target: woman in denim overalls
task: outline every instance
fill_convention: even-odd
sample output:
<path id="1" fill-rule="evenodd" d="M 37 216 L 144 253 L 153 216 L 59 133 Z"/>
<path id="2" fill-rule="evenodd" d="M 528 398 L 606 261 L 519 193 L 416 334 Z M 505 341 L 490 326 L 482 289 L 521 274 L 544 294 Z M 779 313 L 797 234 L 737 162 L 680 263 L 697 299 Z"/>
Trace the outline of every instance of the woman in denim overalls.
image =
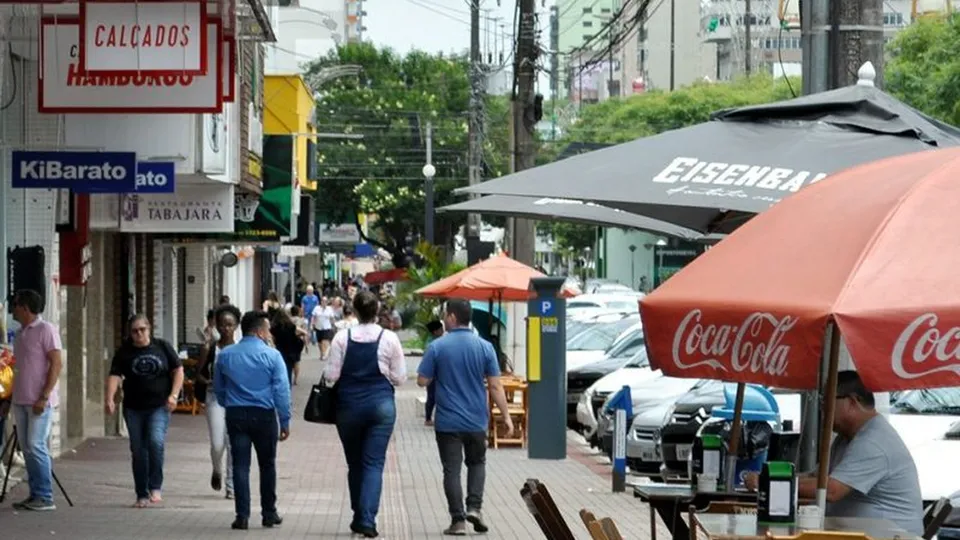
<path id="1" fill-rule="evenodd" d="M 352 532 L 371 538 L 377 537 L 376 518 L 380 502 L 383 472 L 388 444 L 392 435 L 396 418 L 394 391 L 406 378 L 406 367 L 401 343 L 396 334 L 375 323 L 379 307 L 377 298 L 371 293 L 365 291 L 357 294 L 352 302 L 361 324 L 340 331 L 333 339 L 325 374 L 329 381 L 338 383 L 338 407 L 337 428 L 348 466 L 348 481 L 353 519 L 350 526 Z"/>

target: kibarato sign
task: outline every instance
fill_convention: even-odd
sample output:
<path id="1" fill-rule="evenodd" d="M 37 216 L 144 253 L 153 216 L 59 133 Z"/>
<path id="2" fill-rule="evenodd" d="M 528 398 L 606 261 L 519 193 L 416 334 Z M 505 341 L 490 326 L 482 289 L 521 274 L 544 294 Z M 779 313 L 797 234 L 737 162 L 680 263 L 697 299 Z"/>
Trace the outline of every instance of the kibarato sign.
<path id="1" fill-rule="evenodd" d="M 137 169 L 136 154 L 132 152 L 37 151 L 12 151 L 12 188 L 26 188 L 69 189 L 79 193 L 113 193 L 134 191 Z"/>

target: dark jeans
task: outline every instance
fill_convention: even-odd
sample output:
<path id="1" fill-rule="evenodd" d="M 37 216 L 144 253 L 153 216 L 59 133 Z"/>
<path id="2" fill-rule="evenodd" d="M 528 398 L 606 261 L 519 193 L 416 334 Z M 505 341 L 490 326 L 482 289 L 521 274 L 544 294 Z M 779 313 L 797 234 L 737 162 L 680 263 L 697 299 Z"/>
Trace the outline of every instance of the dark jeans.
<path id="1" fill-rule="evenodd" d="M 388 445 L 393 432 L 396 419 L 396 406 L 392 396 L 374 405 L 360 408 L 342 408 L 338 411 L 337 428 L 348 467 L 348 484 L 353 515 L 353 524 L 363 527 L 375 527 L 382 489 L 382 479 Z"/>
<path id="2" fill-rule="evenodd" d="M 250 515 L 250 483 L 251 447 L 256 451 L 260 475 L 260 494 L 261 512 L 264 517 L 276 515 L 277 511 L 276 506 L 276 458 L 279 430 L 278 422 L 275 410 L 256 407 L 226 407 L 226 421 L 233 467 L 233 478 L 235 502 L 235 511 L 238 518 L 248 519 Z"/>
<path id="3" fill-rule="evenodd" d="M 425 405 L 425 419 L 428 421 L 432 420 L 433 414 L 435 407 L 436 401 L 435 396 L 436 388 L 436 384 L 433 380 L 427 387 L 427 397 Z"/>
<path id="4" fill-rule="evenodd" d="M 487 432 L 437 432 L 436 437 L 443 470 L 443 483 L 450 514 L 454 521 L 464 520 L 466 516 L 461 478 L 461 471 L 464 461 L 467 467 L 467 486 L 466 509 L 479 511 L 482 505 L 485 477 L 485 457 L 487 445 Z"/>
<path id="5" fill-rule="evenodd" d="M 170 419 L 170 413 L 164 406 L 155 409 L 139 410 L 124 409 L 124 416 L 128 431 L 132 458 L 132 467 L 137 499 L 147 499 L 150 492 L 158 492 L 162 490 L 163 479 L 164 449 L 165 439 Z"/>

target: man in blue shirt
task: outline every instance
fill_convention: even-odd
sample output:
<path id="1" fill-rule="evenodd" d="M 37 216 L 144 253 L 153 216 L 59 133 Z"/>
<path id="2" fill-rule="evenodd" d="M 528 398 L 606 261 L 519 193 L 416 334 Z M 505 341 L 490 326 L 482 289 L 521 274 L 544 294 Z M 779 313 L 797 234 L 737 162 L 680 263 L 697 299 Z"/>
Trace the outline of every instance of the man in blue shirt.
<path id="1" fill-rule="evenodd" d="M 466 535 L 466 521 L 472 524 L 476 532 L 487 532 L 488 528 L 482 517 L 481 510 L 485 478 L 485 459 L 489 414 L 487 386 L 499 410 L 507 429 L 507 437 L 513 436 L 513 424 L 508 412 L 497 357 L 491 344 L 474 334 L 470 327 L 472 305 L 467 300 L 455 299 L 447 302 L 443 321 L 449 333 L 429 344 L 418 370 L 418 384 L 422 387 L 435 382 L 436 405 L 435 426 L 439 452 L 443 468 L 444 488 L 452 520 L 451 525 L 443 533 L 450 535 Z M 465 512 L 460 468 L 465 461 L 468 470 L 466 508 Z"/>
<path id="2" fill-rule="evenodd" d="M 276 509 L 276 460 L 277 442 L 288 439 L 291 414 L 290 388 L 285 364 L 280 353 L 268 344 L 271 335 L 268 315 L 261 311 L 246 312 L 241 321 L 242 338 L 240 342 L 222 350 L 218 356 L 214 371 L 214 388 L 218 401 L 226 410 L 227 431 L 230 439 L 234 487 L 236 518 L 232 525 L 233 529 L 247 530 L 250 511 L 249 471 L 251 464 L 251 447 L 256 451 L 260 474 L 262 525 L 268 528 L 283 523 Z"/>
<path id="3" fill-rule="evenodd" d="M 316 294 L 313 286 L 308 284 L 306 291 L 301 300 L 301 307 L 303 316 L 307 321 L 311 321 L 314 309 L 319 305 L 320 300 Z"/>

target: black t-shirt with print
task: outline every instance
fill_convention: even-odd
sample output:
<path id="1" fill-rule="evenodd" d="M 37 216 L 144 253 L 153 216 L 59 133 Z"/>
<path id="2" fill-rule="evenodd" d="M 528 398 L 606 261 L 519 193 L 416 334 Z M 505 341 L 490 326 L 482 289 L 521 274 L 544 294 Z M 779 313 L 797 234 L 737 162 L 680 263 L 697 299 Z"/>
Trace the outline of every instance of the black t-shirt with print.
<path id="1" fill-rule="evenodd" d="M 110 371 L 110 375 L 123 377 L 123 407 L 133 410 L 148 410 L 165 406 L 173 385 L 173 371 L 182 366 L 182 362 L 173 347 L 165 340 L 154 338 L 147 347 L 138 347 L 128 340 L 115 352 Z"/>

